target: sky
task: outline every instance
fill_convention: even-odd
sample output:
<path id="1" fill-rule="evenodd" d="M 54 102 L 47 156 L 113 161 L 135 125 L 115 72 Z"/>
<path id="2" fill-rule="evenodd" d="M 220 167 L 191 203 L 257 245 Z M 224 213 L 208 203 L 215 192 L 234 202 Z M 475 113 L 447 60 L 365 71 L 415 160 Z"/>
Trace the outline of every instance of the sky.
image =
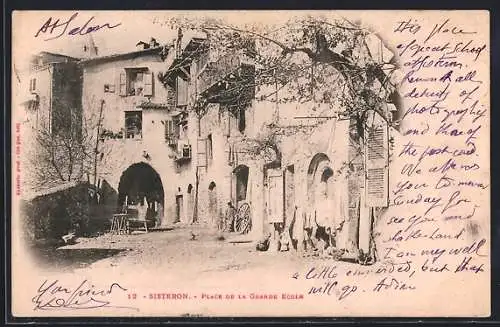
<path id="1" fill-rule="evenodd" d="M 272 11 L 247 12 L 243 13 L 236 11 L 227 12 L 223 11 L 192 11 L 188 12 L 156 11 L 135 11 L 15 11 L 13 15 L 13 51 L 12 55 L 14 67 L 19 71 L 23 71 L 27 68 L 30 56 L 41 51 L 53 52 L 77 57 L 82 56 L 83 46 L 91 35 L 99 51 L 99 56 L 130 52 L 138 49 L 135 44 L 140 41 L 149 41 L 152 36 L 162 44 L 167 43 L 171 44 L 177 32 L 165 24 L 161 24 L 166 18 L 186 16 L 192 18 L 219 17 L 224 16 L 224 20 L 231 24 L 283 24 L 293 16 L 311 13 L 304 11 L 300 12 Z M 47 40 L 49 38 L 60 34 L 64 27 L 56 29 L 52 35 L 45 33 L 39 33 L 38 37 L 35 36 L 49 19 L 54 23 L 58 18 L 61 23 L 66 22 L 76 13 L 76 15 L 67 28 L 66 33 L 55 39 Z M 112 25 L 121 24 L 111 29 L 105 27 L 86 35 L 67 35 L 72 28 L 81 27 L 93 16 L 92 22 L 87 26 L 103 25 L 107 23 Z M 320 12 L 323 17 L 330 17 L 349 16 L 349 12 L 339 11 Z M 364 15 L 363 19 L 369 21 L 374 19 L 373 15 Z"/>
<path id="2" fill-rule="evenodd" d="M 64 28 L 60 28 L 54 31 L 53 35 L 41 33 L 36 38 L 35 35 L 50 17 L 53 22 L 58 19 L 62 22 L 66 22 L 75 12 L 40 11 L 38 12 L 18 12 L 14 15 L 13 30 L 13 61 L 16 66 L 23 67 L 27 64 L 28 58 L 33 54 L 43 51 L 53 52 L 78 57 L 82 56 L 83 46 L 91 36 L 98 49 L 99 56 L 121 53 L 137 50 L 136 44 L 140 41 L 148 42 L 152 36 L 162 44 L 171 42 L 175 35 L 174 31 L 167 27 L 152 23 L 155 16 L 142 14 L 135 12 L 91 12 L 81 11 L 71 22 L 67 32 L 72 28 L 83 26 L 90 18 L 94 17 L 89 26 L 101 25 L 108 23 L 112 26 L 118 24 L 122 24 L 112 29 L 105 27 L 86 35 L 64 35 L 52 40 L 45 40 L 51 37 L 59 35 Z"/>
<path id="3" fill-rule="evenodd" d="M 78 35 L 74 36 L 64 35 L 54 40 L 46 41 L 43 33 L 35 38 L 35 34 L 51 17 L 53 22 L 59 18 L 61 23 L 67 21 L 73 14 L 78 13 L 67 30 L 84 25 L 90 18 L 94 17 L 89 26 L 108 23 L 112 25 L 120 23 L 121 25 L 112 29 L 103 28 L 91 33 L 102 55 L 131 51 L 135 49 L 135 44 L 140 40 L 149 40 L 150 37 L 154 37 L 163 42 L 170 42 L 177 32 L 164 24 L 159 24 L 169 17 L 189 17 L 193 18 L 218 17 L 223 16 L 228 23 L 235 24 L 269 23 L 274 24 L 284 23 L 293 16 L 311 13 L 306 11 L 300 12 L 271 11 L 249 12 L 242 13 L 238 11 L 197 11 L 183 12 L 161 11 L 135 11 L 15 11 L 13 17 L 13 48 L 22 54 L 38 52 L 42 50 L 49 51 L 59 51 L 65 53 L 71 53 L 75 51 L 75 46 L 81 43 L 87 37 Z M 321 15 L 339 17 L 339 11 L 321 12 Z"/>

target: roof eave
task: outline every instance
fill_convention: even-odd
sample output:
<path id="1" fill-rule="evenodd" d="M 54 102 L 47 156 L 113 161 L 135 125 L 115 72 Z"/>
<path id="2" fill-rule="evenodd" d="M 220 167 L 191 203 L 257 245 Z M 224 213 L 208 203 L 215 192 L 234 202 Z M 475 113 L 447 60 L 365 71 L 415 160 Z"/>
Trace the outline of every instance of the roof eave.
<path id="1" fill-rule="evenodd" d="M 84 59 L 79 62 L 83 65 L 88 65 L 97 64 L 102 62 L 106 62 L 134 58 L 136 58 L 144 55 L 157 54 L 159 55 L 166 47 L 157 47 L 135 51 L 125 53 L 117 54 L 106 56 L 92 58 L 88 59 Z"/>

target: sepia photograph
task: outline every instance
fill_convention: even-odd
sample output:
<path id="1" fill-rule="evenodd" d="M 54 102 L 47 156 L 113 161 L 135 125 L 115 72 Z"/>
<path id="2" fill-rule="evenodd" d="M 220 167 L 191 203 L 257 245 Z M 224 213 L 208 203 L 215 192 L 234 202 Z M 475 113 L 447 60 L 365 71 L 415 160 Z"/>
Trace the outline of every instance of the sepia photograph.
<path id="1" fill-rule="evenodd" d="M 484 316 L 490 315 L 489 18 L 487 11 L 231 11 L 93 11 L 15 11 L 12 18 L 12 294 L 13 316 L 206 316 Z"/>

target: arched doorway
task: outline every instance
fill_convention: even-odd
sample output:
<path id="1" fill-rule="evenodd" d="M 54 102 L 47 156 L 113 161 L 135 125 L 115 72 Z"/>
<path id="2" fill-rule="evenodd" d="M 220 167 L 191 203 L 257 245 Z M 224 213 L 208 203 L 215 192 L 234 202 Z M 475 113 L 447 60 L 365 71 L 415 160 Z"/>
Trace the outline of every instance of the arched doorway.
<path id="1" fill-rule="evenodd" d="M 247 200 L 248 179 L 249 175 L 249 167 L 245 165 L 239 165 L 233 170 L 235 186 L 235 200 L 237 205 L 239 203 L 238 202 Z"/>
<path id="2" fill-rule="evenodd" d="M 175 197 L 176 203 L 176 207 L 175 218 L 174 223 L 178 223 L 183 221 L 184 217 L 183 218 L 184 212 L 184 198 L 180 187 L 179 186 Z"/>
<path id="3" fill-rule="evenodd" d="M 129 205 L 142 206 L 147 208 L 146 218 L 150 219 L 157 219 L 161 221 L 163 215 L 164 199 L 164 191 L 160 176 L 149 164 L 142 162 L 131 165 L 123 172 L 118 187 L 118 205 L 120 209 L 125 205 Z"/>
<path id="4" fill-rule="evenodd" d="M 239 165 L 233 170 L 232 187 L 232 201 L 237 210 L 237 213 L 235 218 L 234 227 L 235 231 L 239 233 L 247 233 L 252 229 L 251 210 L 250 204 L 251 200 L 248 188 L 249 176 L 249 167 L 245 165 Z"/>
<path id="5" fill-rule="evenodd" d="M 312 236 L 319 238 L 323 238 L 330 243 L 335 242 L 329 237 L 333 234 L 335 226 L 335 204 L 334 173 L 330 159 L 325 153 L 317 153 L 312 159 L 309 165 L 307 173 L 307 192 L 308 206 L 307 211 L 309 227 L 315 229 Z"/>
<path id="6" fill-rule="evenodd" d="M 194 217 L 193 215 L 195 198 L 194 197 L 194 192 L 192 184 L 189 184 L 187 187 L 186 194 L 187 192 L 187 220 L 188 222 L 192 222 Z"/>
<path id="7" fill-rule="evenodd" d="M 323 184 L 321 185 L 323 176 L 323 172 L 327 169 L 331 170 L 333 176 L 333 171 L 330 166 L 330 160 L 326 154 L 322 153 L 318 153 L 312 158 L 308 168 L 307 175 L 307 193 L 308 203 L 313 210 L 315 209 L 317 202 L 321 199 L 320 195 L 326 191 Z M 330 178 L 325 178 L 326 181 Z"/>

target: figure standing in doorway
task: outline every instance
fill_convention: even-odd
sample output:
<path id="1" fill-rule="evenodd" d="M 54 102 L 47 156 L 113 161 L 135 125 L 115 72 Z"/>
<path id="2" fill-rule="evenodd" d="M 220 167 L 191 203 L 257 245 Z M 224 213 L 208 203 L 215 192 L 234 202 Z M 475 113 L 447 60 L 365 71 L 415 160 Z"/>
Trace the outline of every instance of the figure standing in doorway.
<path id="1" fill-rule="evenodd" d="M 223 231 L 229 232 L 233 232 L 234 230 L 234 221 L 236 213 L 236 208 L 233 206 L 232 202 L 228 202 L 227 205 L 228 206 L 226 210 L 225 216 L 224 218 Z"/>
<path id="2" fill-rule="evenodd" d="M 164 210 L 163 205 L 161 201 L 159 201 L 157 205 L 157 216 L 156 225 L 157 227 L 161 226 L 162 222 L 163 222 L 164 214 Z"/>

